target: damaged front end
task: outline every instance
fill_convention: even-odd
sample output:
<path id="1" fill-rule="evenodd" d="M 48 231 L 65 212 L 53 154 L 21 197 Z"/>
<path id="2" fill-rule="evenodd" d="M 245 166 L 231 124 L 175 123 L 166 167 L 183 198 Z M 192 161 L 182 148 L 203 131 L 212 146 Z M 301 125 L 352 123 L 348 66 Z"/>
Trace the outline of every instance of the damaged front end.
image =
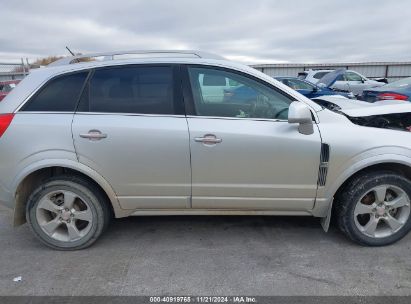
<path id="1" fill-rule="evenodd" d="M 346 115 L 349 120 L 355 124 L 363 126 L 379 128 L 406 131 L 411 132 L 411 113 L 396 113 L 394 114 L 384 114 L 376 115 L 361 117 L 353 117 Z"/>
<path id="2" fill-rule="evenodd" d="M 372 103 L 357 100 L 353 100 L 342 98 L 338 98 L 331 96 L 323 96 L 312 100 L 324 108 L 343 115 L 347 117 L 352 123 L 362 126 L 395 130 L 411 132 L 411 103 L 402 101 L 384 101 Z"/>

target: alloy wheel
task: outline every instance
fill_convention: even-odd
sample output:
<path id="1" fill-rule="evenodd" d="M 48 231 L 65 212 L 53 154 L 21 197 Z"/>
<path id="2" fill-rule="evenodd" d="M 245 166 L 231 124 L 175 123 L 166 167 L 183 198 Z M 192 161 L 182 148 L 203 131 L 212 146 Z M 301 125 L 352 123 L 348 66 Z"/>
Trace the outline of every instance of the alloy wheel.
<path id="1" fill-rule="evenodd" d="M 366 236 L 374 238 L 382 238 L 391 236 L 400 230 L 406 223 L 410 215 L 410 199 L 406 192 L 400 188 L 392 185 L 385 184 L 373 188 L 365 193 L 357 203 L 354 212 L 354 218 L 356 227 Z"/>

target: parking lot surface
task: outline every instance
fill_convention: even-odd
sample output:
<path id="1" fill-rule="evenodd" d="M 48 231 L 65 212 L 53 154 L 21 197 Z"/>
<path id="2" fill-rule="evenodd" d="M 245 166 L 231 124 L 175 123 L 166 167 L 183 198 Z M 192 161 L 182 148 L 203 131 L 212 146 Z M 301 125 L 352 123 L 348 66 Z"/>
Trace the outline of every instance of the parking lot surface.
<path id="1" fill-rule="evenodd" d="M 318 219 L 299 217 L 211 217 L 207 216 L 173 217 L 138 217 L 114 220 L 109 229 L 95 245 L 88 249 L 74 252 L 62 252 L 49 249 L 36 240 L 26 225 L 16 228 L 11 225 L 12 212 L 6 209 L 0 209 L 0 295 L 411 295 L 411 234 L 398 243 L 388 247 L 376 248 L 361 247 L 350 242 L 334 228 L 327 234 L 323 232 Z M 19 283 L 12 280 L 19 276 L 23 277 Z"/>

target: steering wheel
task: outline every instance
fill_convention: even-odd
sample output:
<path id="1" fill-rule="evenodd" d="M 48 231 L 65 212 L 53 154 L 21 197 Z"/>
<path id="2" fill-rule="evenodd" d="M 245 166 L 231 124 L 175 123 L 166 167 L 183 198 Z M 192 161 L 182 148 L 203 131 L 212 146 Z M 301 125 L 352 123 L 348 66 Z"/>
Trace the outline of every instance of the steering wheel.
<path id="1" fill-rule="evenodd" d="M 256 100 L 252 101 L 250 108 L 250 117 L 257 118 L 268 118 L 273 116 L 274 112 L 274 110 L 272 104 L 267 100 L 263 98 L 257 98 Z"/>

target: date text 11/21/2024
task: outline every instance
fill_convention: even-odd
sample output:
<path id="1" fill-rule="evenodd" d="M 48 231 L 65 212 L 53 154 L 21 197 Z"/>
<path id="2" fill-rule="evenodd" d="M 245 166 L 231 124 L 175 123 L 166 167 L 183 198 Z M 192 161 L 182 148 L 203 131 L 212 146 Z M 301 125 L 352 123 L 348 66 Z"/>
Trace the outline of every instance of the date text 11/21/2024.
<path id="1" fill-rule="evenodd" d="M 150 297 L 150 303 L 257 303 L 256 297 L 242 296 L 231 296 L 230 297 L 224 296 L 197 296 L 193 297 L 189 296 L 168 296 L 162 297 Z"/>

